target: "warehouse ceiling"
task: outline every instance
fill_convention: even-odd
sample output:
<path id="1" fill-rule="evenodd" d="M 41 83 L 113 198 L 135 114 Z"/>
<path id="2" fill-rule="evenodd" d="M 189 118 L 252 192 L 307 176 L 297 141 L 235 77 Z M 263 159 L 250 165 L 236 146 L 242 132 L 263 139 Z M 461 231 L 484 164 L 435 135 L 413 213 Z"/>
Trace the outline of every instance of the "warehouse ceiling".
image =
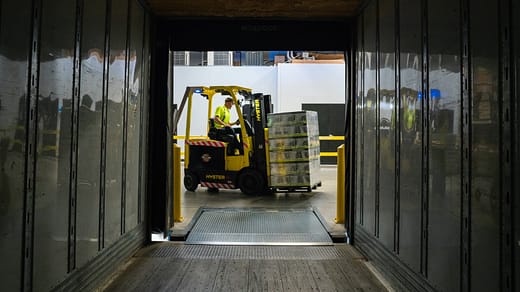
<path id="1" fill-rule="evenodd" d="M 265 18 L 291 18 L 308 19 L 331 18 L 340 19 L 349 18 L 355 15 L 358 10 L 362 0 L 329 0 L 325 1 L 315 0 L 146 0 L 153 12 L 157 15 L 167 17 L 235 17 L 256 18 L 260 17 Z"/>

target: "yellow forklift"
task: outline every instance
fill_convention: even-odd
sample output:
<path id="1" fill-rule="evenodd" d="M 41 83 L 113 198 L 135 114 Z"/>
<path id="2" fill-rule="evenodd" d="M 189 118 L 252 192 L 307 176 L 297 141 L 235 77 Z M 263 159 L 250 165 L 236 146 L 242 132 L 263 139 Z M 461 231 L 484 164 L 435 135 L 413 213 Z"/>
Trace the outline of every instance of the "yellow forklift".
<path id="1" fill-rule="evenodd" d="M 174 121 L 175 129 L 184 108 L 187 102 L 187 111 L 184 156 L 184 186 L 189 191 L 195 191 L 199 185 L 214 191 L 221 189 L 234 189 L 238 188 L 245 194 L 259 194 L 269 191 L 268 182 L 268 150 L 266 146 L 266 117 L 271 108 L 270 95 L 264 95 L 260 93 L 253 94 L 251 89 L 239 86 L 194 86 L 187 87 Z M 215 94 L 232 98 L 238 115 L 239 127 L 233 128 L 228 127 L 217 129 L 212 117 L 213 113 L 212 105 Z M 207 137 L 190 137 L 193 101 L 197 97 L 206 98 L 208 103 Z"/>

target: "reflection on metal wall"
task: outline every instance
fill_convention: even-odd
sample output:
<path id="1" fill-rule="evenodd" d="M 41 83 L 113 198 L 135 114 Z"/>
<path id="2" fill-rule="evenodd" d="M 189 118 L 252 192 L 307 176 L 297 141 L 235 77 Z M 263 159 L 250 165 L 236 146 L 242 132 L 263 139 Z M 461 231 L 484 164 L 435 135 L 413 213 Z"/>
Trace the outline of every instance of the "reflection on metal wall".
<path id="1" fill-rule="evenodd" d="M 142 47 L 143 42 L 144 12 L 136 1 L 130 2 L 130 19 L 132 19 L 130 26 L 130 32 L 129 59 L 127 88 L 127 105 L 126 109 L 127 115 L 126 124 L 126 135 L 127 139 L 125 159 L 126 163 L 126 186 L 125 190 L 126 194 L 125 217 L 126 215 L 124 231 L 132 230 L 138 224 L 139 192 L 139 157 L 141 134 L 140 124 L 141 118 L 142 97 L 144 92 L 142 87 L 143 79 L 143 52 Z"/>
<path id="2" fill-rule="evenodd" d="M 127 68 L 130 64 L 127 61 L 127 54 L 126 45 L 127 40 L 128 8 L 128 1 L 124 0 L 112 0 L 110 23 L 110 48 L 108 69 L 107 98 L 107 113 L 106 117 L 107 125 L 106 129 L 105 190 L 104 206 L 105 214 L 104 246 L 108 246 L 116 240 L 123 233 L 122 224 L 124 224 L 124 208 L 122 208 L 126 197 L 123 186 L 123 179 L 122 175 L 126 166 L 126 161 L 123 162 L 124 143 L 126 138 L 123 134 L 124 130 L 124 110 L 126 103 L 126 82 Z"/>
<path id="3" fill-rule="evenodd" d="M 367 8 L 364 20 L 364 69 L 362 73 L 364 80 L 363 97 L 364 95 L 363 114 L 363 123 L 364 127 L 363 144 L 363 189 L 364 195 L 362 209 L 363 207 L 363 214 L 373 214 L 373 216 L 364 216 L 362 225 L 371 233 L 375 234 L 377 210 L 376 209 L 376 157 L 376 127 L 375 123 L 376 119 L 376 32 L 376 22 L 374 22 L 377 14 L 375 2 Z"/>
<path id="4" fill-rule="evenodd" d="M 99 244 L 98 231 L 99 217 L 100 177 L 99 170 L 101 166 L 101 134 L 103 99 L 103 76 L 104 32 L 105 26 L 106 8 L 103 0 L 86 1 L 83 12 L 81 58 L 80 97 L 79 108 L 77 193 L 77 215 L 76 230 L 81 236 L 76 237 L 76 265 L 81 266 L 97 254 Z"/>
<path id="5" fill-rule="evenodd" d="M 142 224 L 144 201 L 141 173 L 144 166 L 144 115 L 142 105 L 146 103 L 148 64 L 145 26 L 146 12 L 137 0 L 104 1 L 62 0 L 25 1 L 0 1 L 0 244 L 2 289 L 8 291 L 30 290 L 45 291 L 64 285 L 68 279 L 80 286 L 92 280 L 77 275 L 86 275 L 103 267 L 96 260 L 101 253 L 109 249 L 106 241 L 125 251 L 133 246 L 124 242 L 143 242 Z M 127 233 L 140 234 L 134 239 L 121 237 Z M 115 258 L 108 256 L 106 251 L 103 260 Z"/>
<path id="6" fill-rule="evenodd" d="M 397 248 L 398 253 L 404 262 L 416 270 L 420 270 L 421 218 L 421 208 L 422 196 L 421 192 L 422 147 L 421 143 L 422 135 L 422 100 L 420 94 L 422 90 L 421 86 L 423 65 L 421 59 L 421 2 L 414 0 L 400 0 L 399 7 L 399 34 L 400 51 L 396 52 L 399 57 L 400 67 L 396 68 L 399 72 L 400 80 L 396 86 L 399 91 L 400 106 L 399 111 L 400 142 L 399 179 L 399 191 L 400 201 L 398 206 L 399 210 L 399 233 L 396 234 L 398 243 Z"/>
<path id="7" fill-rule="evenodd" d="M 428 84 L 430 95 L 428 100 L 429 114 L 429 128 L 428 151 L 427 156 L 429 160 L 428 203 L 428 238 L 427 242 L 428 250 L 425 266 L 426 275 L 434 285 L 445 291 L 455 291 L 459 290 L 460 275 L 451 271 L 460 269 L 459 261 L 452 261 L 460 258 L 460 232 L 461 204 L 460 200 L 461 154 L 461 147 L 460 114 L 461 110 L 460 53 L 460 33 L 459 16 L 461 11 L 459 2 L 442 0 L 428 2 L 428 21 L 429 29 L 428 38 L 429 60 L 428 73 Z"/>
<path id="8" fill-rule="evenodd" d="M 25 108 L 28 94 L 27 81 L 27 74 L 30 32 L 30 22 L 19 22 L 19 19 L 29 19 L 31 14 L 31 1 L 24 0 L 20 1 L 0 1 L 0 16 L 0 256 L 3 264 L 0 264 L 0 273 L 2 281 L 2 289 L 8 291 L 21 291 L 21 278 L 23 258 L 22 246 L 24 198 L 24 177 L 26 142 L 26 132 L 27 114 Z"/>
<path id="9" fill-rule="evenodd" d="M 42 10 L 47 12 L 42 16 L 41 25 L 39 75 L 37 109 L 37 142 L 35 188 L 34 237 L 34 281 L 33 286 L 45 289 L 53 286 L 68 272 L 68 242 L 69 236 L 68 229 L 70 177 L 71 167 L 70 163 L 72 134 L 71 122 L 73 109 L 72 84 L 74 65 L 74 38 L 75 2 L 66 0 L 51 0 L 42 2 Z M 54 7 L 60 7 L 59 11 Z"/>
<path id="10" fill-rule="evenodd" d="M 469 268 L 472 273 L 469 286 L 481 288 L 485 291 L 500 290 L 500 224 L 499 204 L 500 188 L 500 143 L 499 104 L 500 84 L 499 75 L 500 69 L 498 61 L 499 55 L 499 45 L 496 41 L 499 29 L 498 16 L 498 4 L 481 0 L 472 2 L 470 22 L 471 27 L 470 38 L 473 48 L 471 52 L 471 69 L 472 73 L 471 86 L 472 99 L 470 107 L 471 117 L 470 130 L 472 134 L 470 143 L 471 159 L 470 177 L 472 182 L 470 194 L 471 214 L 471 260 Z M 486 22 L 482 23 L 478 18 L 486 18 Z"/>
<path id="11" fill-rule="evenodd" d="M 394 227 L 395 183 L 395 174 L 396 128 L 396 109 L 395 66 L 395 33 L 394 0 L 382 1 L 379 6 L 379 31 L 378 35 L 380 48 L 378 55 L 378 65 L 380 69 L 378 78 L 380 86 L 376 87 L 376 91 L 378 98 L 378 113 L 377 120 L 379 121 L 377 145 L 381 145 L 377 149 L 379 157 L 379 185 L 385 186 L 379 189 L 379 209 L 378 232 L 380 240 L 388 249 L 395 250 L 394 233 Z"/>
<path id="12" fill-rule="evenodd" d="M 358 20 L 356 112 L 356 179 L 357 245 L 383 267 L 401 270 L 400 286 L 415 289 L 437 289 L 443 291 L 509 291 L 518 290 L 519 246 L 518 184 L 512 178 L 518 178 L 519 146 L 513 142 L 520 138 L 518 119 L 520 108 L 516 99 L 520 72 L 510 72 L 512 67 L 518 70 L 520 39 L 519 5 L 514 1 L 454 1 L 372 0 L 364 9 Z M 509 25 L 510 17 L 515 20 L 513 30 Z"/>
<path id="13" fill-rule="evenodd" d="M 364 86 L 364 77 L 361 73 L 364 67 L 364 60 L 363 56 L 364 48 L 364 26 L 363 24 L 364 16 L 360 15 L 357 25 L 358 26 L 357 39 L 357 50 L 355 63 L 356 63 L 357 72 L 355 96 L 356 100 L 355 105 L 356 125 L 355 134 L 356 132 L 355 158 L 356 178 L 355 185 L 357 186 L 355 190 L 356 202 L 356 215 L 355 220 L 357 224 L 363 224 L 363 198 L 362 194 L 364 193 L 363 184 L 363 175 L 358 175 L 364 173 L 364 167 L 363 160 L 364 150 L 363 139 L 364 135 L 363 126 L 363 112 L 364 98 L 363 94 Z"/>

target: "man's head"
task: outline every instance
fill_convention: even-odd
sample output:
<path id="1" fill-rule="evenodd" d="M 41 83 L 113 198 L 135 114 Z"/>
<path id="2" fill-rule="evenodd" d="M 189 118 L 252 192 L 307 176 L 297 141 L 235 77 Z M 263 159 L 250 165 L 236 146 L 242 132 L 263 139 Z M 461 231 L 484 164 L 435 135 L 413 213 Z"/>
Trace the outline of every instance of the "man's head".
<path id="1" fill-rule="evenodd" d="M 229 97 L 225 99 L 225 105 L 229 110 L 233 105 L 233 99 L 230 97 Z"/>

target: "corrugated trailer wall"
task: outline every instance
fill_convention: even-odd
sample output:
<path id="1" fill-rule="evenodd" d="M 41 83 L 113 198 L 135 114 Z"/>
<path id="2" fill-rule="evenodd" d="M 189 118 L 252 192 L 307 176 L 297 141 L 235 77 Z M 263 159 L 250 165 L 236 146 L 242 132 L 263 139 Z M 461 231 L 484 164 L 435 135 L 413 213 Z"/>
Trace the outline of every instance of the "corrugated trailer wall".
<path id="1" fill-rule="evenodd" d="M 87 289 L 96 287 L 120 262 L 145 243 L 145 170 L 146 141 L 149 92 L 149 15 L 138 0 L 39 0 L 5 1 L 0 2 L 0 243 L 0 281 L 4 291 L 34 290 L 38 291 Z"/>
<path id="2" fill-rule="evenodd" d="M 401 289 L 453 291 L 516 291 L 520 290 L 519 257 L 520 234 L 519 229 L 519 120 L 520 108 L 518 100 L 520 44 L 520 6 L 517 1 L 385 0 L 367 1 L 358 19 L 356 66 L 356 150 L 355 154 L 356 217 L 355 244 L 381 267 L 390 278 L 402 285 Z"/>

